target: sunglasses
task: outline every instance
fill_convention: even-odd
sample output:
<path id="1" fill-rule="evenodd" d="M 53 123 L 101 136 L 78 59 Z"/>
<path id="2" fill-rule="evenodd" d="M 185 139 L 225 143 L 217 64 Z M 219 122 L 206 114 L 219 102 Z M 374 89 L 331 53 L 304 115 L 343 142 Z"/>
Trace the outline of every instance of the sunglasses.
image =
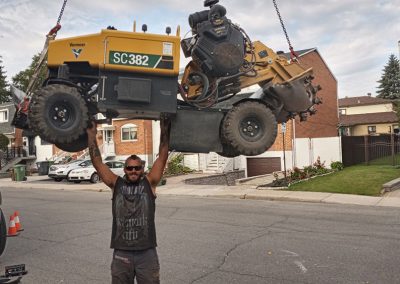
<path id="1" fill-rule="evenodd" d="M 129 171 L 136 170 L 134 171 L 139 171 L 143 169 L 143 167 L 141 166 L 125 166 L 125 169 Z"/>

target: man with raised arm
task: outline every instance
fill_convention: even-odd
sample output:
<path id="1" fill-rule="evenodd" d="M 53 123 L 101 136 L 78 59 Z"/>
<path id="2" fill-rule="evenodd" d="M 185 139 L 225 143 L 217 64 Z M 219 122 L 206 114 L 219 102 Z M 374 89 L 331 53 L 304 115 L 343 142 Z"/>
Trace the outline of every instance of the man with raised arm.
<path id="1" fill-rule="evenodd" d="M 87 128 L 89 153 L 94 167 L 104 183 L 112 189 L 112 212 L 113 220 L 112 227 L 111 248 L 114 249 L 111 271 L 113 284 L 134 283 L 135 277 L 138 284 L 147 283 L 160 283 L 159 274 L 160 268 L 156 248 L 155 209 L 156 187 L 162 177 L 166 164 L 168 156 L 169 143 L 170 121 L 163 117 L 160 121 L 161 135 L 159 149 L 159 155 L 148 174 L 144 174 L 143 162 L 138 156 L 132 155 L 126 158 L 123 178 L 116 175 L 103 163 L 96 139 L 97 130 L 94 122 L 91 128 Z"/>

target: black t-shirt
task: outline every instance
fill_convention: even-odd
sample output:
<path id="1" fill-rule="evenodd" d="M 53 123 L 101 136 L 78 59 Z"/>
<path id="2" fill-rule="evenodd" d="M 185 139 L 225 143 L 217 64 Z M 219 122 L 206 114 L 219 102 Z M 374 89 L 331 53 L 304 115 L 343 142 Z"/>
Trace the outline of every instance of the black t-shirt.
<path id="1" fill-rule="evenodd" d="M 155 221 L 154 223 L 155 211 L 155 197 L 152 191 L 149 181 L 144 177 L 136 183 L 132 183 L 118 176 L 113 192 L 112 209 L 113 220 L 112 229 L 111 248 L 125 250 L 142 250 L 155 247 L 157 246 L 156 240 Z"/>

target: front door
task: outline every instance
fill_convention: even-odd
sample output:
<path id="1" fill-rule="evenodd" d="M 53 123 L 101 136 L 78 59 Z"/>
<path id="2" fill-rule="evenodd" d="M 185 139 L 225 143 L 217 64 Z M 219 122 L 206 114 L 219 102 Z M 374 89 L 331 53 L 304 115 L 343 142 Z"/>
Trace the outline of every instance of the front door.
<path id="1" fill-rule="evenodd" d="M 114 156 L 115 154 L 115 146 L 113 137 L 114 133 L 114 130 L 103 130 L 103 135 L 104 155 L 107 156 Z"/>

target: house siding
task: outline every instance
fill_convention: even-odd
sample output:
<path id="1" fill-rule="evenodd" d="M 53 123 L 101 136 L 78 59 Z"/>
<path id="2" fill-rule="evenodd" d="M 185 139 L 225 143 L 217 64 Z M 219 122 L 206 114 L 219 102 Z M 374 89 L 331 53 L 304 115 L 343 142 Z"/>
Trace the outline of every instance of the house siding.
<path id="1" fill-rule="evenodd" d="M 5 104 L 0 104 L 0 111 L 7 110 L 8 110 L 8 121 L 4 122 L 0 122 L 0 133 L 5 134 L 14 134 L 14 129 L 15 129 L 12 125 L 11 127 L 11 122 L 14 116 L 15 112 L 15 108 L 13 104 L 7 103 Z"/>
<path id="2" fill-rule="evenodd" d="M 344 107 L 340 107 L 340 109 L 345 109 L 346 111 L 345 115 L 352 115 L 359 114 L 374 113 L 385 112 L 389 112 L 393 111 L 393 107 L 391 103 L 387 103 L 389 104 L 370 105 L 366 106 L 360 106 Z"/>

